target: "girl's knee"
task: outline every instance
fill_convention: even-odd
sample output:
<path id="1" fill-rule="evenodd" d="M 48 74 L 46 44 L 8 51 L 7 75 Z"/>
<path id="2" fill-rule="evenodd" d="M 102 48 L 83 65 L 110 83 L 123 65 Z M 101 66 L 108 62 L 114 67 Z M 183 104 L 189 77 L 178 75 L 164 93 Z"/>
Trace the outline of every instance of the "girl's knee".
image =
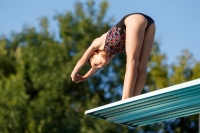
<path id="1" fill-rule="evenodd" d="M 147 63 L 140 63 L 138 67 L 138 71 L 146 71 L 147 69 Z"/>
<path id="2" fill-rule="evenodd" d="M 126 67 L 130 66 L 130 65 L 135 67 L 136 68 L 140 67 L 139 66 L 139 60 L 136 59 L 130 60 L 127 59 L 126 63 Z"/>

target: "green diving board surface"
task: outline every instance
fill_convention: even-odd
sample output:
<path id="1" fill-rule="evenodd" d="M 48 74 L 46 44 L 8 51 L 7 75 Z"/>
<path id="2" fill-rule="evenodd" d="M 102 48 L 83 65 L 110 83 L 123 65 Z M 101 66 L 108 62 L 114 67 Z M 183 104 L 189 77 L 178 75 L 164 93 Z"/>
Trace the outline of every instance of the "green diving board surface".
<path id="1" fill-rule="evenodd" d="M 125 125 L 131 127 L 135 127 L 140 126 L 147 125 L 171 119 L 188 116 L 200 113 L 200 79 L 196 79 L 191 81 L 172 86 L 144 94 L 127 99 L 119 101 L 109 104 L 92 109 L 85 111 L 86 115 L 101 119 L 118 124 Z"/>

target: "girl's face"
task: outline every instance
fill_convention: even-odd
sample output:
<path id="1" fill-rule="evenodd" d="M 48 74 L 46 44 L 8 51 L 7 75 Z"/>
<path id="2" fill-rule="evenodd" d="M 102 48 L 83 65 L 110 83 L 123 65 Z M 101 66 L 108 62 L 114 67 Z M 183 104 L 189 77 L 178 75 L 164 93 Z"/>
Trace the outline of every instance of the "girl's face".
<path id="1" fill-rule="evenodd" d="M 93 56 L 92 60 L 91 61 L 91 66 L 94 68 L 102 68 L 108 64 L 108 57 L 104 56 L 103 56 L 99 53 L 95 53 Z"/>

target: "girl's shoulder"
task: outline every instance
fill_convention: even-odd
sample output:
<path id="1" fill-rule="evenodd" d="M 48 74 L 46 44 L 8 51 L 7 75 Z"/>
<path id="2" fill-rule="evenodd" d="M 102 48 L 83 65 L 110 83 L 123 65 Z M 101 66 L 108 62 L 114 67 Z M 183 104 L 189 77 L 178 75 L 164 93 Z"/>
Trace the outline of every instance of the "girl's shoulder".
<path id="1" fill-rule="evenodd" d="M 92 47 L 93 47 L 97 50 L 103 50 L 104 49 L 105 41 L 107 34 L 108 33 L 104 33 L 103 35 L 95 39 L 94 40 L 92 43 Z"/>
<path id="2" fill-rule="evenodd" d="M 98 50 L 104 50 L 105 43 L 106 37 L 108 32 L 105 33 L 101 36 L 98 38 L 97 38 L 96 42 L 97 41 Z"/>
<path id="3" fill-rule="evenodd" d="M 101 38 L 99 37 L 95 39 L 94 39 L 91 45 L 91 47 L 95 48 L 97 51 L 101 45 Z"/>

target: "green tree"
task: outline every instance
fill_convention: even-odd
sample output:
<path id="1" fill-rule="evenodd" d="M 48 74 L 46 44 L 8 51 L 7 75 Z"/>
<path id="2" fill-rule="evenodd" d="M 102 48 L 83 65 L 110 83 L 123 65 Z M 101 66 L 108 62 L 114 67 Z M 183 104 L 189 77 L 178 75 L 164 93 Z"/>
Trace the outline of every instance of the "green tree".
<path id="1" fill-rule="evenodd" d="M 165 87 L 169 86 L 168 81 L 168 69 L 169 67 L 167 63 L 166 64 L 167 59 L 166 55 L 161 53 L 160 48 L 159 42 L 155 41 L 153 46 L 151 54 L 149 59 L 148 68 L 148 74 L 147 83 L 146 84 L 149 90 L 149 91 L 153 91 L 159 89 L 161 89 Z"/>
<path id="2" fill-rule="evenodd" d="M 11 42 L 10 42 L 3 37 L 0 41 L 0 115 L 1 113 L 0 120 L 0 132 L 13 132 L 17 131 L 24 130 L 26 129 L 22 126 L 25 126 L 26 120 L 25 115 L 23 115 L 27 113 L 26 104 L 26 102 L 28 98 L 28 96 L 25 91 L 25 88 L 23 84 L 24 83 L 23 74 L 21 71 L 20 53 L 19 49 L 17 52 L 14 48 L 6 46 L 10 43 L 11 44 L 13 43 Z"/>
<path id="3" fill-rule="evenodd" d="M 25 27 L 22 32 L 13 34 L 13 38 L 5 42 L 3 38 L 1 40 L 2 53 L 5 60 L 1 60 L 2 64 L 5 64 L 1 70 L 0 92 L 2 100 L 0 105 L 2 106 L 0 112 L 2 112 L 2 117 L 0 117 L 1 128 L 0 129 L 1 132 L 38 132 L 87 132 L 85 133 L 92 132 L 124 132 L 128 131 L 127 127 L 117 125 L 112 123 L 107 123 L 105 126 L 105 121 L 86 117 L 84 111 L 91 108 L 110 103 L 112 98 L 106 97 L 106 93 L 102 86 L 102 78 L 96 76 L 87 82 L 76 84 L 71 81 L 70 75 L 74 66 L 85 50 L 91 43 L 93 39 L 99 36 L 110 28 L 110 24 L 104 21 L 105 14 L 108 6 L 108 2 L 104 1 L 101 2 L 99 11 L 94 9 L 94 1 L 90 0 L 84 5 L 78 1 L 75 5 L 75 12 L 69 12 L 62 14 L 57 14 L 55 17 L 59 24 L 60 32 L 60 38 L 57 42 L 55 38 L 48 30 L 48 18 L 42 18 L 40 22 L 40 27 L 39 31 L 32 27 Z M 89 67 L 89 64 L 82 70 L 83 74 Z M 5 67 L 7 66 L 14 66 L 11 68 Z M 12 55 L 13 59 L 7 55 Z M 3 90 L 7 87 L 8 91 Z M 8 54 L 10 51 L 14 54 Z M 87 8 L 88 12 L 83 9 Z M 12 102 L 12 97 L 15 102 Z M 16 115 L 12 113 L 14 111 Z"/>
<path id="4" fill-rule="evenodd" d="M 125 68 L 125 54 L 117 56 L 110 64 L 87 81 L 77 84 L 72 82 L 70 76 L 72 70 L 78 60 L 94 39 L 109 30 L 112 25 L 113 19 L 111 18 L 105 20 L 106 13 L 108 8 L 108 1 L 101 1 L 98 11 L 95 7 L 95 0 L 88 0 L 86 3 L 76 2 L 74 11 L 69 11 L 65 13 L 60 13 L 53 16 L 59 25 L 59 30 L 60 38 L 56 39 L 54 35 L 49 32 L 49 23 L 47 18 L 41 18 L 39 30 L 33 27 L 26 27 L 19 33 L 13 33 L 11 38 L 1 37 L 0 40 L 0 126 L 0 132 L 9 133 L 15 132 L 20 133 L 24 132 L 29 133 L 43 133 L 47 132 L 60 133 L 114 133 L 121 132 L 125 133 L 132 132 L 149 132 L 147 131 L 157 132 L 161 130 L 165 132 L 193 132 L 197 131 L 197 119 L 196 115 L 182 118 L 171 121 L 163 122 L 132 129 L 126 127 L 101 120 L 85 116 L 83 111 L 96 107 L 120 100 L 124 78 Z M 188 51 L 184 51 L 178 59 L 176 64 L 168 65 L 166 62 L 167 59 L 165 54 L 161 53 L 159 42 L 155 41 L 151 55 L 149 59 L 148 70 L 148 78 L 143 93 L 145 93 L 190 80 L 195 79 L 200 77 L 200 63 L 194 60 L 192 56 Z M 91 67 L 87 64 L 80 73 L 84 73 Z"/>

